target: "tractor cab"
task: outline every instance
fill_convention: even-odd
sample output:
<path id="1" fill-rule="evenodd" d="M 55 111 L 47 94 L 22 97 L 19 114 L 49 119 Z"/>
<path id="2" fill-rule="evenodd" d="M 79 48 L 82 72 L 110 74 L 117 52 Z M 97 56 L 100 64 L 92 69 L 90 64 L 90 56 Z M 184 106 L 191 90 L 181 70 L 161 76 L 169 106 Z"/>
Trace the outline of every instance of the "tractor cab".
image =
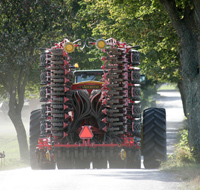
<path id="1" fill-rule="evenodd" d="M 74 71 L 74 77 L 75 77 L 73 86 L 75 87 L 71 89 L 93 89 L 98 89 L 102 88 L 100 86 L 104 83 L 101 81 L 103 73 L 103 69 L 95 69 L 93 70 L 78 70 Z M 145 84 L 146 82 L 146 78 L 144 74 L 141 74 L 140 77 L 140 84 Z M 95 86 L 96 85 L 101 85 L 99 86 Z M 107 73 L 106 69 L 105 72 Z M 92 86 L 93 84 L 94 86 Z"/>
<path id="2" fill-rule="evenodd" d="M 80 70 L 74 71 L 75 81 L 75 83 L 83 82 L 88 81 L 99 81 L 99 83 L 101 79 L 103 74 L 103 70 L 101 69 L 95 69 L 93 70 Z"/>
<path id="3" fill-rule="evenodd" d="M 97 90 L 102 88 L 103 81 L 102 83 L 101 81 L 103 73 L 103 70 L 99 69 L 95 69 L 93 70 L 82 70 L 74 71 L 74 75 L 75 79 L 74 84 L 72 86 L 72 90 L 75 90 L 86 89 L 90 94 L 94 89 Z"/>

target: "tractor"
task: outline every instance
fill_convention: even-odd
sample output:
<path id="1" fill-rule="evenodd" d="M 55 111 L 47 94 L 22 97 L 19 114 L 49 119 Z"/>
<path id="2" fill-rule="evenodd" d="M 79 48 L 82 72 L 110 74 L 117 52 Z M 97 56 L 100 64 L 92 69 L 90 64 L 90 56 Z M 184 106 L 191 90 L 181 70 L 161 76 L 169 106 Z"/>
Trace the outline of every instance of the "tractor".
<path id="1" fill-rule="evenodd" d="M 143 155 L 145 168 L 157 168 L 166 157 L 166 118 L 165 109 L 161 108 L 148 108 L 144 110 L 142 116 L 141 103 L 140 105 L 141 93 L 140 88 L 143 75 L 140 75 L 140 61 L 139 52 L 126 43 L 111 38 L 106 40 L 103 39 L 93 40 L 87 44 L 95 46 L 107 55 L 101 58 L 103 63 L 100 70 L 74 70 L 74 66 L 70 64 L 71 54 L 77 48 L 81 48 L 81 43 L 77 40 L 73 43 L 66 39 L 56 44 L 50 48 L 43 49 L 40 56 L 40 67 L 42 67 L 40 78 L 41 79 L 40 100 L 42 103 L 41 109 L 35 110 L 31 112 L 29 137 L 30 147 L 30 164 L 32 169 L 84 169 L 92 167 L 97 169 L 102 168 L 129 168 L 127 169 L 141 168 L 141 155 Z"/>

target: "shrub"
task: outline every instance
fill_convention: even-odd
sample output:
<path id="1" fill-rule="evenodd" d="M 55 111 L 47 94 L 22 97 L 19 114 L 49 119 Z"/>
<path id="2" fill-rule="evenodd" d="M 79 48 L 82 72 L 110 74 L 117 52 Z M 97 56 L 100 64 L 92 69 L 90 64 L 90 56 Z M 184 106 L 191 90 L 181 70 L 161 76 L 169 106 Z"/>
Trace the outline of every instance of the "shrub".
<path id="1" fill-rule="evenodd" d="M 191 163 L 195 161 L 190 149 L 188 139 L 188 130 L 184 129 L 183 129 L 179 131 L 180 138 L 180 142 L 174 146 L 176 147 L 174 153 L 175 158 L 180 162 L 189 163 Z"/>

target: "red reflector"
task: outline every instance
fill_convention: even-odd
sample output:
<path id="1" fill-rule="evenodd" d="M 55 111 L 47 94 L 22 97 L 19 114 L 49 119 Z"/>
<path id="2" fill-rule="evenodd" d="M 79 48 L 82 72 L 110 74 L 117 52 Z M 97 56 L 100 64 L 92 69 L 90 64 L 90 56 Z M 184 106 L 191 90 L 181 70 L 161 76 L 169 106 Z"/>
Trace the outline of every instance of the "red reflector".
<path id="1" fill-rule="evenodd" d="M 94 136 L 93 135 L 92 131 L 91 131 L 89 126 L 83 126 L 81 131 L 79 135 L 80 138 L 83 139 L 90 139 Z"/>

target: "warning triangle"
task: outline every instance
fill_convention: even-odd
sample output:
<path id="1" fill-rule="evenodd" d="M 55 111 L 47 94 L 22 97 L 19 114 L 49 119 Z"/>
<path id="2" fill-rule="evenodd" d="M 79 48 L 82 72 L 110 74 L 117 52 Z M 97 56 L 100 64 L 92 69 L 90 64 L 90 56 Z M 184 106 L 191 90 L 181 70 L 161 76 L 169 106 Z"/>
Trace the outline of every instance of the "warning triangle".
<path id="1" fill-rule="evenodd" d="M 91 139 L 93 136 L 93 134 L 89 127 L 90 126 L 83 126 L 81 131 L 79 135 L 80 138 L 83 139 Z"/>

